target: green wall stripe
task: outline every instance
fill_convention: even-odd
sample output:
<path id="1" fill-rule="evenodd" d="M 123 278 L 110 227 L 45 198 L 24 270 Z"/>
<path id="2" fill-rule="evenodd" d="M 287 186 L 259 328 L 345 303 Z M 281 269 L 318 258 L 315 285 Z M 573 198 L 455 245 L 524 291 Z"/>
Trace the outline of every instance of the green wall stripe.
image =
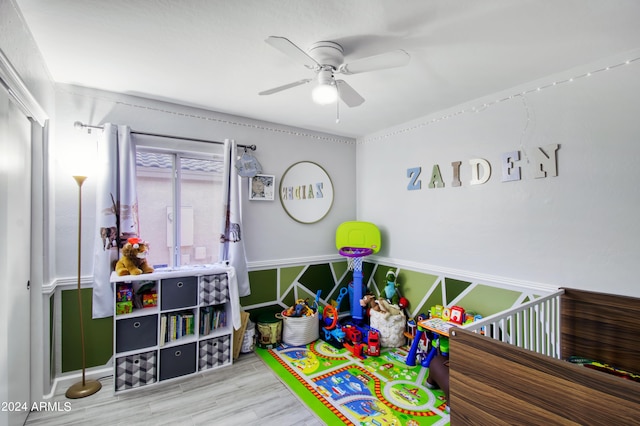
<path id="1" fill-rule="evenodd" d="M 478 284 L 457 302 L 458 305 L 464 307 L 466 311 L 472 311 L 486 317 L 505 310 L 511 308 L 521 295 L 521 292 L 500 288 L 488 286 L 489 285 Z"/>
<path id="2" fill-rule="evenodd" d="M 473 284 L 466 281 L 448 278 L 445 278 L 446 300 L 445 302 L 447 306 L 454 300 L 462 293 Z"/>
<path id="3" fill-rule="evenodd" d="M 413 312 L 416 308 L 420 308 L 420 313 L 427 313 L 431 306 L 437 304 L 442 304 L 441 287 L 437 288 L 425 303 L 426 307 L 419 305 L 424 296 L 431 290 L 438 281 L 438 276 L 425 273 L 402 269 L 398 275 L 398 280 L 400 292 L 409 302 L 409 312 Z"/>
<path id="4" fill-rule="evenodd" d="M 443 305 L 442 292 L 442 282 L 437 280 L 437 285 L 434 286 L 434 290 L 429 296 L 425 302 L 420 308 L 419 313 L 422 313 L 428 315 L 432 306 L 438 305 Z"/>
<path id="5" fill-rule="evenodd" d="M 246 306 L 257 304 L 272 302 L 278 299 L 277 288 L 277 269 L 267 269 L 269 270 L 251 271 L 249 272 L 249 276 L 251 291 L 251 295 L 240 298 L 241 305 Z"/>
<path id="6" fill-rule="evenodd" d="M 342 275 L 347 271 L 348 267 L 347 262 L 345 261 L 341 261 L 339 262 L 335 262 L 331 263 L 332 266 L 334 270 L 334 272 L 336 276 L 336 280 L 339 280 Z"/>
<path id="7" fill-rule="evenodd" d="M 82 310 L 85 333 L 85 343 L 86 367 L 101 366 L 106 364 L 112 356 L 113 350 L 113 317 L 92 319 L 92 289 L 82 289 Z M 62 350 L 61 358 L 62 372 L 76 371 L 82 369 L 82 357 L 77 290 L 62 290 L 61 294 Z"/>
<path id="8" fill-rule="evenodd" d="M 285 267 L 280 269 L 280 289 L 281 293 L 280 296 L 283 297 L 288 290 L 290 286 L 296 279 L 300 274 L 307 266 L 296 266 L 294 267 Z"/>

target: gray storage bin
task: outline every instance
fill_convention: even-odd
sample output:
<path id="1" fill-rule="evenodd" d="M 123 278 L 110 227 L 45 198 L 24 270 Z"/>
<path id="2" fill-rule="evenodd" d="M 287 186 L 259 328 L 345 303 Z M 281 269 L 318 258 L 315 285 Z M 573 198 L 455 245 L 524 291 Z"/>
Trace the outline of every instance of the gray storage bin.
<path id="1" fill-rule="evenodd" d="M 160 381 L 193 373 L 196 371 L 196 342 L 191 343 L 167 348 L 160 350 Z"/>
<path id="2" fill-rule="evenodd" d="M 200 304 L 203 306 L 207 305 L 222 304 L 229 301 L 228 278 L 227 273 L 222 273 L 220 274 L 209 275 L 201 277 L 200 288 Z"/>
<path id="3" fill-rule="evenodd" d="M 198 293 L 198 281 L 197 277 L 182 277 L 178 278 L 161 279 L 161 309 L 164 310 L 180 309 L 197 305 Z"/>
<path id="4" fill-rule="evenodd" d="M 220 337 L 199 341 L 199 360 L 198 364 L 200 371 L 215 367 L 221 366 L 231 362 L 231 335 L 226 335 Z"/>
<path id="5" fill-rule="evenodd" d="M 139 387 L 156 382 L 156 359 L 157 361 L 156 351 L 149 352 L 121 357 L 116 359 L 116 366 L 115 389 L 117 391 Z"/>
<path id="6" fill-rule="evenodd" d="M 120 319 L 116 321 L 116 352 L 120 353 L 157 345 L 157 315 L 143 316 L 125 319 Z"/>

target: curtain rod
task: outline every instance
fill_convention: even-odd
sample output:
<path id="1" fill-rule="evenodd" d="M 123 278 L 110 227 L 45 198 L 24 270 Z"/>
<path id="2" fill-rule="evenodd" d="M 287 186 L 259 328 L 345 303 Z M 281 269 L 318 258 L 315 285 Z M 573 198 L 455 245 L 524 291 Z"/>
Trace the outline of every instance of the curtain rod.
<path id="1" fill-rule="evenodd" d="M 219 144 L 223 145 L 225 142 L 218 141 L 201 139 L 168 135 L 164 134 L 160 134 L 131 130 L 131 133 L 134 134 L 154 137 L 158 137 L 182 140 L 200 142 Z M 105 128 L 103 126 L 89 125 L 83 123 L 79 121 L 74 122 L 74 127 L 79 129 L 81 128 L 98 129 L 102 130 Z M 249 145 L 237 144 L 237 147 L 248 149 L 253 151 L 257 150 L 256 144 Z"/>

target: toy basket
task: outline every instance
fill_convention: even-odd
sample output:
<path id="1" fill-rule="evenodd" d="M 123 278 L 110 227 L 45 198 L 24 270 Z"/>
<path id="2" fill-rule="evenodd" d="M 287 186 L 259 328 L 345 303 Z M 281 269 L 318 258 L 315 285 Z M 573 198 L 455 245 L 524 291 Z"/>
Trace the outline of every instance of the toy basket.
<path id="1" fill-rule="evenodd" d="M 404 334 L 406 319 L 403 314 L 391 315 L 372 310 L 370 312 L 370 326 L 380 331 L 380 343 L 382 347 L 400 347 L 404 345 L 406 340 Z"/>
<path id="2" fill-rule="evenodd" d="M 283 323 L 283 332 L 282 339 L 285 344 L 292 346 L 301 346 L 313 342 L 319 338 L 319 321 L 317 312 L 312 315 L 307 316 L 295 317 L 285 315 L 286 310 L 280 314 L 276 314 L 277 318 L 282 319 Z"/>

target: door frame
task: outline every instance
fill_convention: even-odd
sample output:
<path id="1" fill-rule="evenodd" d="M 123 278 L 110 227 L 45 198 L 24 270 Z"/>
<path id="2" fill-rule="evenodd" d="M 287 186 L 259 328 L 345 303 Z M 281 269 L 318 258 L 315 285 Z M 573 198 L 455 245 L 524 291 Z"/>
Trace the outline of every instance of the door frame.
<path id="1" fill-rule="evenodd" d="M 49 191 L 48 168 L 49 116 L 39 103 L 4 53 L 0 49 L 0 84 L 5 87 L 10 98 L 31 122 L 31 228 L 30 309 L 31 313 L 30 338 L 31 365 L 30 370 L 30 397 L 32 401 L 40 401 L 51 389 L 50 359 L 49 355 L 51 348 L 50 333 L 44 331 L 50 329 L 49 312 L 49 301 L 51 294 L 43 292 L 44 283 L 51 281 L 48 266 L 47 248 L 50 243 L 50 234 L 48 208 Z"/>

